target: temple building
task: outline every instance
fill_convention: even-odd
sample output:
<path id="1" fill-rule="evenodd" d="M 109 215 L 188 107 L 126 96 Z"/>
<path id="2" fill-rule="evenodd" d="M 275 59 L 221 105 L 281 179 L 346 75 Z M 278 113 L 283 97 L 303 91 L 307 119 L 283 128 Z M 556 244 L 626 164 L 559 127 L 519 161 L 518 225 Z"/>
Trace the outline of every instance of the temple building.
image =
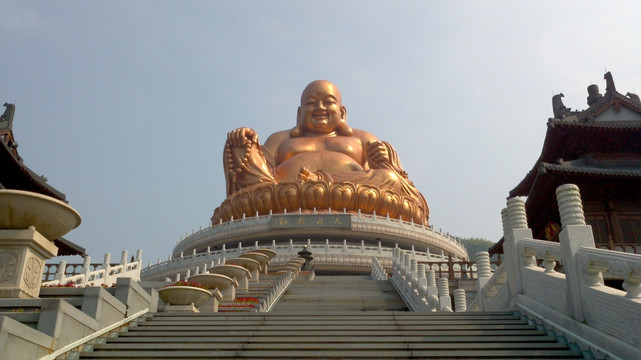
<path id="1" fill-rule="evenodd" d="M 526 208 L 530 225 L 536 238 L 558 241 L 558 234 L 561 228 L 559 214 L 555 211 L 554 192 L 557 187 L 566 183 L 579 185 L 587 223 L 592 225 L 596 247 L 633 253 L 641 253 L 641 101 L 637 95 L 629 92 L 624 95 L 616 90 L 612 76 L 608 71 L 603 78 L 607 81 L 605 93 L 601 94 L 596 84 L 588 86 L 587 109 L 574 111 L 562 103 L 563 94 L 555 95 L 552 100 L 554 117 L 547 121 L 547 131 L 540 156 L 524 179 L 509 193 L 509 197 L 527 197 Z M 501 242 L 491 250 L 500 252 Z"/>

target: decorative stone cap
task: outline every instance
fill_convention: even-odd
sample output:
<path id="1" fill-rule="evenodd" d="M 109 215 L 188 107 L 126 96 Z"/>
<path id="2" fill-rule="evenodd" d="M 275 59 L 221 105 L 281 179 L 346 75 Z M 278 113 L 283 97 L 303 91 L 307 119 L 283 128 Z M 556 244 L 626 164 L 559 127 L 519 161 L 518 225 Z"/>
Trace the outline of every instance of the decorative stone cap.
<path id="1" fill-rule="evenodd" d="M 63 202 L 49 196 L 27 191 L 2 189 L 0 192 L 0 229 L 26 229 L 30 226 L 34 226 L 38 232 L 48 239 L 52 241 L 60 237 L 81 224 L 81 218 L 77 211 Z"/>

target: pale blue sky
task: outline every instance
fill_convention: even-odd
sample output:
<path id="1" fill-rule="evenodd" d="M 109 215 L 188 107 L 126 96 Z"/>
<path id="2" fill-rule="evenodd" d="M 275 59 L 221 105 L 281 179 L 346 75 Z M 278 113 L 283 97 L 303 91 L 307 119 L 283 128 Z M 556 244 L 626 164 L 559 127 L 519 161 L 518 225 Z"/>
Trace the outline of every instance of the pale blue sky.
<path id="1" fill-rule="evenodd" d="M 83 224 L 66 237 L 83 246 L 98 263 L 106 251 L 118 258 L 121 250 L 143 248 L 145 261 L 166 258 L 178 238 L 206 224 L 226 193 L 222 173 L 222 151 L 227 131 L 243 126 L 254 127 L 263 141 L 273 132 L 293 127 L 301 90 L 313 79 L 330 79 L 340 87 L 351 127 L 366 129 L 395 146 L 409 175 L 430 204 L 432 225 L 456 235 L 497 240 L 502 236 L 500 214 L 508 192 L 524 177 L 539 156 L 554 93 L 564 92 L 566 107 L 585 109 L 586 87 L 595 82 L 604 90 L 604 69 L 612 71 L 618 91 L 641 91 L 641 2 L 635 1 L 600 2 L 518 1 L 327 1 L 323 2 L 275 1 L 212 2 L 200 1 L 70 1 L 42 2 L 0 0 L 0 101 L 16 103 L 14 133 L 20 143 L 19 152 L 29 167 L 48 177 L 49 183 L 63 192 L 83 217 Z"/>

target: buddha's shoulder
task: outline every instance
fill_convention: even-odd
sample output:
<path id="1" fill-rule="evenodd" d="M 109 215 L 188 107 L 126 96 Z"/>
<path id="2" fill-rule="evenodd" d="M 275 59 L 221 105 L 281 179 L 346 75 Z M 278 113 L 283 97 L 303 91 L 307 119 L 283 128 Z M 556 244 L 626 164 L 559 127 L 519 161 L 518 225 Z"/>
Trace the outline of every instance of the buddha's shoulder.
<path id="1" fill-rule="evenodd" d="M 284 131 L 279 131 L 274 133 L 269 136 L 266 142 L 281 142 L 290 137 L 290 134 L 289 136 L 291 130 L 282 130 Z"/>
<path id="2" fill-rule="evenodd" d="M 365 143 L 368 141 L 375 140 L 379 140 L 376 136 L 369 132 L 364 130 L 352 128 L 353 132 L 353 136 L 359 139 Z"/>

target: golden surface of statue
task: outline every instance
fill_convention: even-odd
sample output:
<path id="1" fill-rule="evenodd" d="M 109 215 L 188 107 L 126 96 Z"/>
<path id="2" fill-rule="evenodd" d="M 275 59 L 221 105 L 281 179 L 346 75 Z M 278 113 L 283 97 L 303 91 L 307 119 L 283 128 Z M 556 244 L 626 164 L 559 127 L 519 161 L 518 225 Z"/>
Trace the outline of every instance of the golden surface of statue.
<path id="1" fill-rule="evenodd" d="M 293 129 L 273 133 L 261 147 L 256 131 L 250 128 L 240 128 L 229 132 L 223 158 L 227 188 L 227 200 L 214 212 L 213 223 L 256 214 L 281 213 L 287 211 L 320 211 L 332 209 L 340 211 L 371 213 L 408 220 L 427 225 L 429 211 L 427 203 L 408 178 L 393 147 L 368 132 L 348 127 L 346 120 L 346 108 L 342 105 L 340 92 L 333 82 L 318 80 L 311 83 L 304 89 L 297 115 L 297 124 Z"/>

